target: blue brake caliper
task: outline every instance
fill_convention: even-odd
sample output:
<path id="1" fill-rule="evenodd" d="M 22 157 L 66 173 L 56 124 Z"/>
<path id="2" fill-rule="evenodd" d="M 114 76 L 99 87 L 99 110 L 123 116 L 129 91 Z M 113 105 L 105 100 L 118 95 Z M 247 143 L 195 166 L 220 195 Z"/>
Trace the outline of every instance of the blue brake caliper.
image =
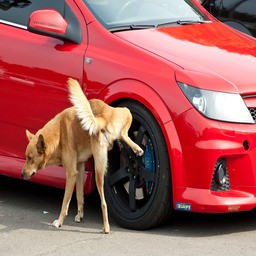
<path id="1" fill-rule="evenodd" d="M 155 172 L 155 165 L 154 150 L 153 145 L 150 139 L 148 139 L 145 150 L 144 155 L 144 159 L 145 169 L 150 172 Z M 152 190 L 153 190 L 154 182 L 150 180 L 146 179 L 145 180 L 147 193 L 148 195 L 151 194 Z"/>

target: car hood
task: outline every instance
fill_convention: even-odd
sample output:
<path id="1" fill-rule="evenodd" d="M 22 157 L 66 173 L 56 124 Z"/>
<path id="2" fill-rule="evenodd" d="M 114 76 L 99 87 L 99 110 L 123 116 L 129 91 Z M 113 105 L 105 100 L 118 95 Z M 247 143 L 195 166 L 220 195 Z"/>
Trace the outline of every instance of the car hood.
<path id="1" fill-rule="evenodd" d="M 154 29 L 127 31 L 116 33 L 117 36 L 129 42 L 155 54 L 171 62 L 176 65 L 177 70 L 182 70 L 183 74 L 187 72 L 186 76 L 190 76 L 190 72 L 206 78 L 217 77 L 218 84 L 206 84 L 205 79 L 194 79 L 200 81 L 205 81 L 195 85 L 204 88 L 223 91 L 237 92 L 244 94 L 255 92 L 256 84 L 255 74 L 256 70 L 256 40 L 233 30 L 220 22 L 213 22 L 213 23 L 190 25 L 179 26 Z"/>

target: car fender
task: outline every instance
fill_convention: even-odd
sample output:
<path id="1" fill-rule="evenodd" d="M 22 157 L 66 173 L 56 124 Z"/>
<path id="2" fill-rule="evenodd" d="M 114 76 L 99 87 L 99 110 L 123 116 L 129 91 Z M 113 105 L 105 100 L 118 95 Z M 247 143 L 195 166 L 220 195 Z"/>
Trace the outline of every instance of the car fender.
<path id="1" fill-rule="evenodd" d="M 106 102 L 107 104 L 114 105 L 121 100 L 125 100 L 129 99 L 134 100 L 140 103 L 146 107 L 153 115 L 157 121 L 160 126 L 164 136 L 166 143 L 169 157 L 171 173 L 172 184 L 173 188 L 179 184 L 183 183 L 184 179 L 183 174 L 184 174 L 183 170 L 182 149 L 177 131 L 171 116 L 170 112 L 165 104 L 155 90 L 154 90 L 146 84 L 139 81 L 126 79 L 115 83 L 107 87 L 98 95 L 100 99 Z"/>
<path id="2" fill-rule="evenodd" d="M 134 100 L 139 102 L 143 105 L 150 110 L 150 111 L 154 116 L 158 122 L 160 126 L 162 126 L 171 120 L 171 116 L 169 111 L 157 92 L 150 87 L 148 85 L 136 80 L 125 79 L 114 83 L 105 88 L 98 96 L 102 100 L 108 104 L 112 105 L 121 99 L 129 99 Z"/>

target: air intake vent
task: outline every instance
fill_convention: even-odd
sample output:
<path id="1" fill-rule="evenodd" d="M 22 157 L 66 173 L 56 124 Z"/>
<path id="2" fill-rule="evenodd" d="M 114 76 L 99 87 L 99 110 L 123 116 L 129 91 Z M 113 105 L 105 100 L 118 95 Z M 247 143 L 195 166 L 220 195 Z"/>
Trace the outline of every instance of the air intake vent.
<path id="1" fill-rule="evenodd" d="M 215 167 L 213 173 L 213 175 L 210 189 L 213 191 L 229 191 L 230 189 L 230 183 L 229 179 L 228 170 L 226 162 L 226 159 L 222 158 L 221 158 L 216 162 Z"/>

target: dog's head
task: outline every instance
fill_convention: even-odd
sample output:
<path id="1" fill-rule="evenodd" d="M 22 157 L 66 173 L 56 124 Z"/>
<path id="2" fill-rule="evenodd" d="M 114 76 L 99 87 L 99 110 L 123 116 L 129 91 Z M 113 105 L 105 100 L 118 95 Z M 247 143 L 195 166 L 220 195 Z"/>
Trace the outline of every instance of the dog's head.
<path id="1" fill-rule="evenodd" d="M 42 169 L 45 167 L 45 155 L 46 147 L 43 135 L 35 135 L 26 130 L 26 135 L 29 141 L 29 143 L 26 149 L 26 161 L 22 171 L 21 174 L 24 179 L 28 179 L 34 175 L 37 171 L 37 170 Z"/>

